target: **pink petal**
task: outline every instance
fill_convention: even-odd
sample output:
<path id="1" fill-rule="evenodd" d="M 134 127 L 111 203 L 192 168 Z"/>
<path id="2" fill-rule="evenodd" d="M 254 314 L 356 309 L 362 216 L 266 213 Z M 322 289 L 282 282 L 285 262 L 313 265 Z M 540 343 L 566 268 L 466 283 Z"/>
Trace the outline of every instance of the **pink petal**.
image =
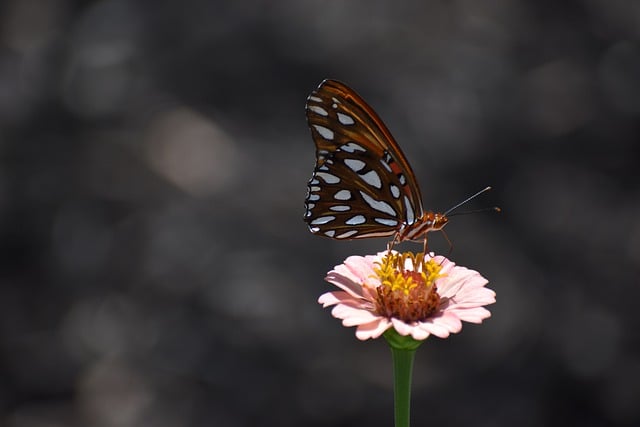
<path id="1" fill-rule="evenodd" d="M 368 324 L 359 325 L 356 331 L 356 337 L 361 340 L 366 340 L 370 338 L 377 338 L 383 334 L 390 326 L 391 328 L 391 323 L 385 318 L 381 317 Z"/>
<path id="2" fill-rule="evenodd" d="M 417 325 L 412 328 L 411 333 L 412 338 L 416 340 L 423 340 L 429 337 L 430 333 L 425 330 Z"/>
<path id="3" fill-rule="evenodd" d="M 349 277 L 350 273 L 342 274 L 346 268 L 338 268 L 343 266 L 338 266 L 333 270 L 329 272 L 325 278 L 325 280 L 333 284 L 347 292 L 355 297 L 362 297 L 362 287 L 360 282 L 354 281 Z"/>
<path id="4" fill-rule="evenodd" d="M 463 281 L 460 288 L 456 294 L 463 294 L 478 292 L 485 292 L 482 290 L 486 290 L 485 286 L 488 282 L 485 280 L 480 280 L 476 277 L 471 277 Z"/>
<path id="5" fill-rule="evenodd" d="M 451 313 L 456 315 L 460 320 L 472 323 L 480 324 L 484 319 L 491 317 L 491 312 L 483 307 L 474 307 L 476 308 L 460 309 L 456 309 L 450 310 Z"/>
<path id="6" fill-rule="evenodd" d="M 460 281 L 453 280 L 449 280 L 449 276 L 445 278 L 441 278 L 436 280 L 437 289 L 438 293 L 441 297 L 448 298 L 454 297 L 460 289 L 461 285 Z"/>
<path id="7" fill-rule="evenodd" d="M 337 304 L 341 302 L 350 298 L 353 299 L 351 295 L 343 291 L 332 291 L 321 295 L 318 299 L 318 303 L 322 304 L 325 308 L 329 306 Z"/>
<path id="8" fill-rule="evenodd" d="M 352 307 L 342 304 L 338 304 L 333 308 L 331 312 L 332 316 L 343 320 L 350 319 L 357 324 L 369 322 L 373 320 L 375 316 L 370 310 L 366 308 L 362 308 Z M 365 321 L 359 322 L 358 319 L 365 319 Z"/>
<path id="9" fill-rule="evenodd" d="M 401 320 L 396 318 L 392 318 L 391 321 L 395 330 L 401 335 L 404 336 L 410 335 L 413 327 L 410 325 Z"/>
<path id="10" fill-rule="evenodd" d="M 374 274 L 374 266 L 373 261 L 367 257 L 355 256 L 351 256 L 344 260 L 343 264 L 360 282 Z"/>
<path id="11" fill-rule="evenodd" d="M 355 297 L 371 300 L 375 297 L 375 288 L 379 285 L 379 281 L 375 279 L 374 264 L 377 257 L 369 256 L 365 257 L 357 256 L 351 256 L 346 259 L 344 263 L 337 266 L 326 275 L 325 280 L 337 286 Z"/>
<path id="12" fill-rule="evenodd" d="M 373 309 L 373 304 L 368 301 L 360 299 L 354 298 L 349 294 L 345 292 L 341 291 L 334 291 L 323 294 L 317 301 L 325 307 L 338 304 L 356 309 L 361 309 L 369 311 Z"/>
<path id="13" fill-rule="evenodd" d="M 432 324 L 446 328 L 449 332 L 456 333 L 460 332 L 462 328 L 462 323 L 460 319 L 454 314 L 449 312 L 445 312 L 440 315 L 433 317 L 430 320 Z"/>
<path id="14" fill-rule="evenodd" d="M 461 298 L 457 295 L 452 299 L 450 299 L 448 307 L 453 308 L 470 308 L 475 307 L 482 306 L 495 303 L 495 295 L 491 294 L 481 294 L 475 295 L 471 295 L 465 298 Z"/>
<path id="15" fill-rule="evenodd" d="M 406 336 L 411 335 L 414 339 L 418 340 L 422 340 L 426 339 L 429 335 L 429 333 L 423 329 L 419 327 L 418 323 L 409 324 L 401 320 L 396 318 L 392 318 L 391 321 L 395 330 L 401 335 Z"/>
<path id="16" fill-rule="evenodd" d="M 343 318 L 342 324 L 347 327 L 360 325 L 370 323 L 382 317 L 378 316 L 368 311 L 361 311 L 357 313 L 354 312 L 352 315 Z"/>
<path id="17" fill-rule="evenodd" d="M 474 287 L 483 285 L 489 283 L 476 272 L 462 267 L 458 267 L 450 272 L 445 276 L 437 280 L 438 292 L 441 296 L 450 297 L 459 292 L 463 287 L 468 286 Z M 481 281 L 473 283 L 476 278 Z"/>
<path id="18" fill-rule="evenodd" d="M 424 322 L 420 322 L 418 326 L 425 331 L 441 338 L 446 338 L 449 336 L 450 332 L 448 328 L 442 325 L 434 324 L 430 319 Z"/>
<path id="19" fill-rule="evenodd" d="M 433 261 L 440 265 L 441 265 L 442 268 L 440 272 L 442 274 L 447 274 L 455 267 L 455 263 L 446 258 L 442 256 L 434 256 L 436 257 L 432 257 Z"/>
<path id="20" fill-rule="evenodd" d="M 487 283 L 484 283 L 480 286 L 474 283 L 470 283 L 466 282 L 456 295 L 457 297 L 467 298 L 467 295 L 470 295 L 472 298 L 475 294 L 482 295 L 487 294 L 487 293 L 491 295 L 495 295 L 494 291 L 484 286 Z"/>
<path id="21" fill-rule="evenodd" d="M 475 291 L 473 293 L 461 294 L 456 295 L 447 301 L 447 309 L 470 308 L 482 306 L 495 303 L 495 293 L 491 290 L 483 288 Z"/>

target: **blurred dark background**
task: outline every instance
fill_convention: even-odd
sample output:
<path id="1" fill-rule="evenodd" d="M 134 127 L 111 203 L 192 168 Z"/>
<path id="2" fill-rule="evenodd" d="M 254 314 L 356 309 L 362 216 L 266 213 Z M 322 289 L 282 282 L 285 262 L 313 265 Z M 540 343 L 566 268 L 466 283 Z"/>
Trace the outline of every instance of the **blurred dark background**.
<path id="1" fill-rule="evenodd" d="M 640 426 L 640 120 L 640 3 L 625 0 L 525 1 L 303 1 L 113 0 L 74 2 L 67 0 L 1 0 L 0 7 L 0 425 L 12 427 L 102 426 L 391 426 L 393 409 L 390 354 L 383 340 L 361 342 L 315 301 L 330 288 L 323 275 L 348 255 L 373 253 L 385 248 L 385 239 L 342 243 L 310 235 L 302 220 L 304 195 L 314 162 L 314 148 L 304 115 L 305 97 L 326 77 L 341 79 L 356 89 L 381 115 L 410 159 L 429 209 L 443 210 L 489 184 L 496 190 L 472 202 L 469 209 L 500 205 L 504 213 L 456 217 L 446 229 L 455 246 L 451 259 L 484 274 L 497 294 L 492 317 L 481 326 L 469 325 L 446 341 L 430 337 L 416 356 L 412 417 L 415 425 L 480 426 Z M 430 248 L 445 253 L 449 245 L 436 233 Z"/>

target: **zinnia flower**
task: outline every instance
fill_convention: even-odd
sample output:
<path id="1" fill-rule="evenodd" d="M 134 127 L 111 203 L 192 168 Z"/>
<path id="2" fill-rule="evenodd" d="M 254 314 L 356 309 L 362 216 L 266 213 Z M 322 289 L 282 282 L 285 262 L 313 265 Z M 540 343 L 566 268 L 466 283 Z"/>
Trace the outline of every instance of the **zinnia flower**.
<path id="1" fill-rule="evenodd" d="M 484 306 L 495 302 L 495 292 L 484 286 L 489 282 L 476 271 L 461 267 L 441 256 L 383 251 L 376 255 L 360 256 L 351 256 L 328 273 L 325 279 L 342 290 L 325 293 L 317 301 L 325 307 L 333 305 L 332 315 L 342 320 L 343 326 L 357 326 L 356 337 L 361 340 L 378 337 L 392 327 L 402 336 L 409 336 L 418 341 L 426 339 L 432 334 L 443 339 L 462 330 L 462 321 L 480 323 L 492 314 Z"/>

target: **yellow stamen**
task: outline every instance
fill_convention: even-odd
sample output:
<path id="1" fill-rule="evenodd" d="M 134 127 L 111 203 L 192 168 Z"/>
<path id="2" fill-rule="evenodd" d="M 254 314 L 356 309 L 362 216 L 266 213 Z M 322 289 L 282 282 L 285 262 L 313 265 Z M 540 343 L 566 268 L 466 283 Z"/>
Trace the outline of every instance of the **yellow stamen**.
<path id="1" fill-rule="evenodd" d="M 374 270 L 381 283 L 377 290 L 376 304 L 378 313 L 388 317 L 395 317 L 408 322 L 423 320 L 433 314 L 438 308 L 440 299 L 435 284 L 435 280 L 440 277 L 441 265 L 431 259 L 425 260 L 423 253 L 414 254 L 409 252 L 401 253 L 388 252 Z"/>

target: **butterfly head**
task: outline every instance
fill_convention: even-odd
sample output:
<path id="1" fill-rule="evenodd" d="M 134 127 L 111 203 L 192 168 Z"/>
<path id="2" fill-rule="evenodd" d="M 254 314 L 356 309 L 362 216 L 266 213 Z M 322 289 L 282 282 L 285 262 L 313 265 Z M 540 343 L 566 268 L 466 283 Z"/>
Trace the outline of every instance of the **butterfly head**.
<path id="1" fill-rule="evenodd" d="M 432 224 L 428 231 L 431 231 L 440 230 L 447 224 L 449 220 L 447 216 L 443 214 L 439 213 L 434 213 L 433 215 Z"/>

